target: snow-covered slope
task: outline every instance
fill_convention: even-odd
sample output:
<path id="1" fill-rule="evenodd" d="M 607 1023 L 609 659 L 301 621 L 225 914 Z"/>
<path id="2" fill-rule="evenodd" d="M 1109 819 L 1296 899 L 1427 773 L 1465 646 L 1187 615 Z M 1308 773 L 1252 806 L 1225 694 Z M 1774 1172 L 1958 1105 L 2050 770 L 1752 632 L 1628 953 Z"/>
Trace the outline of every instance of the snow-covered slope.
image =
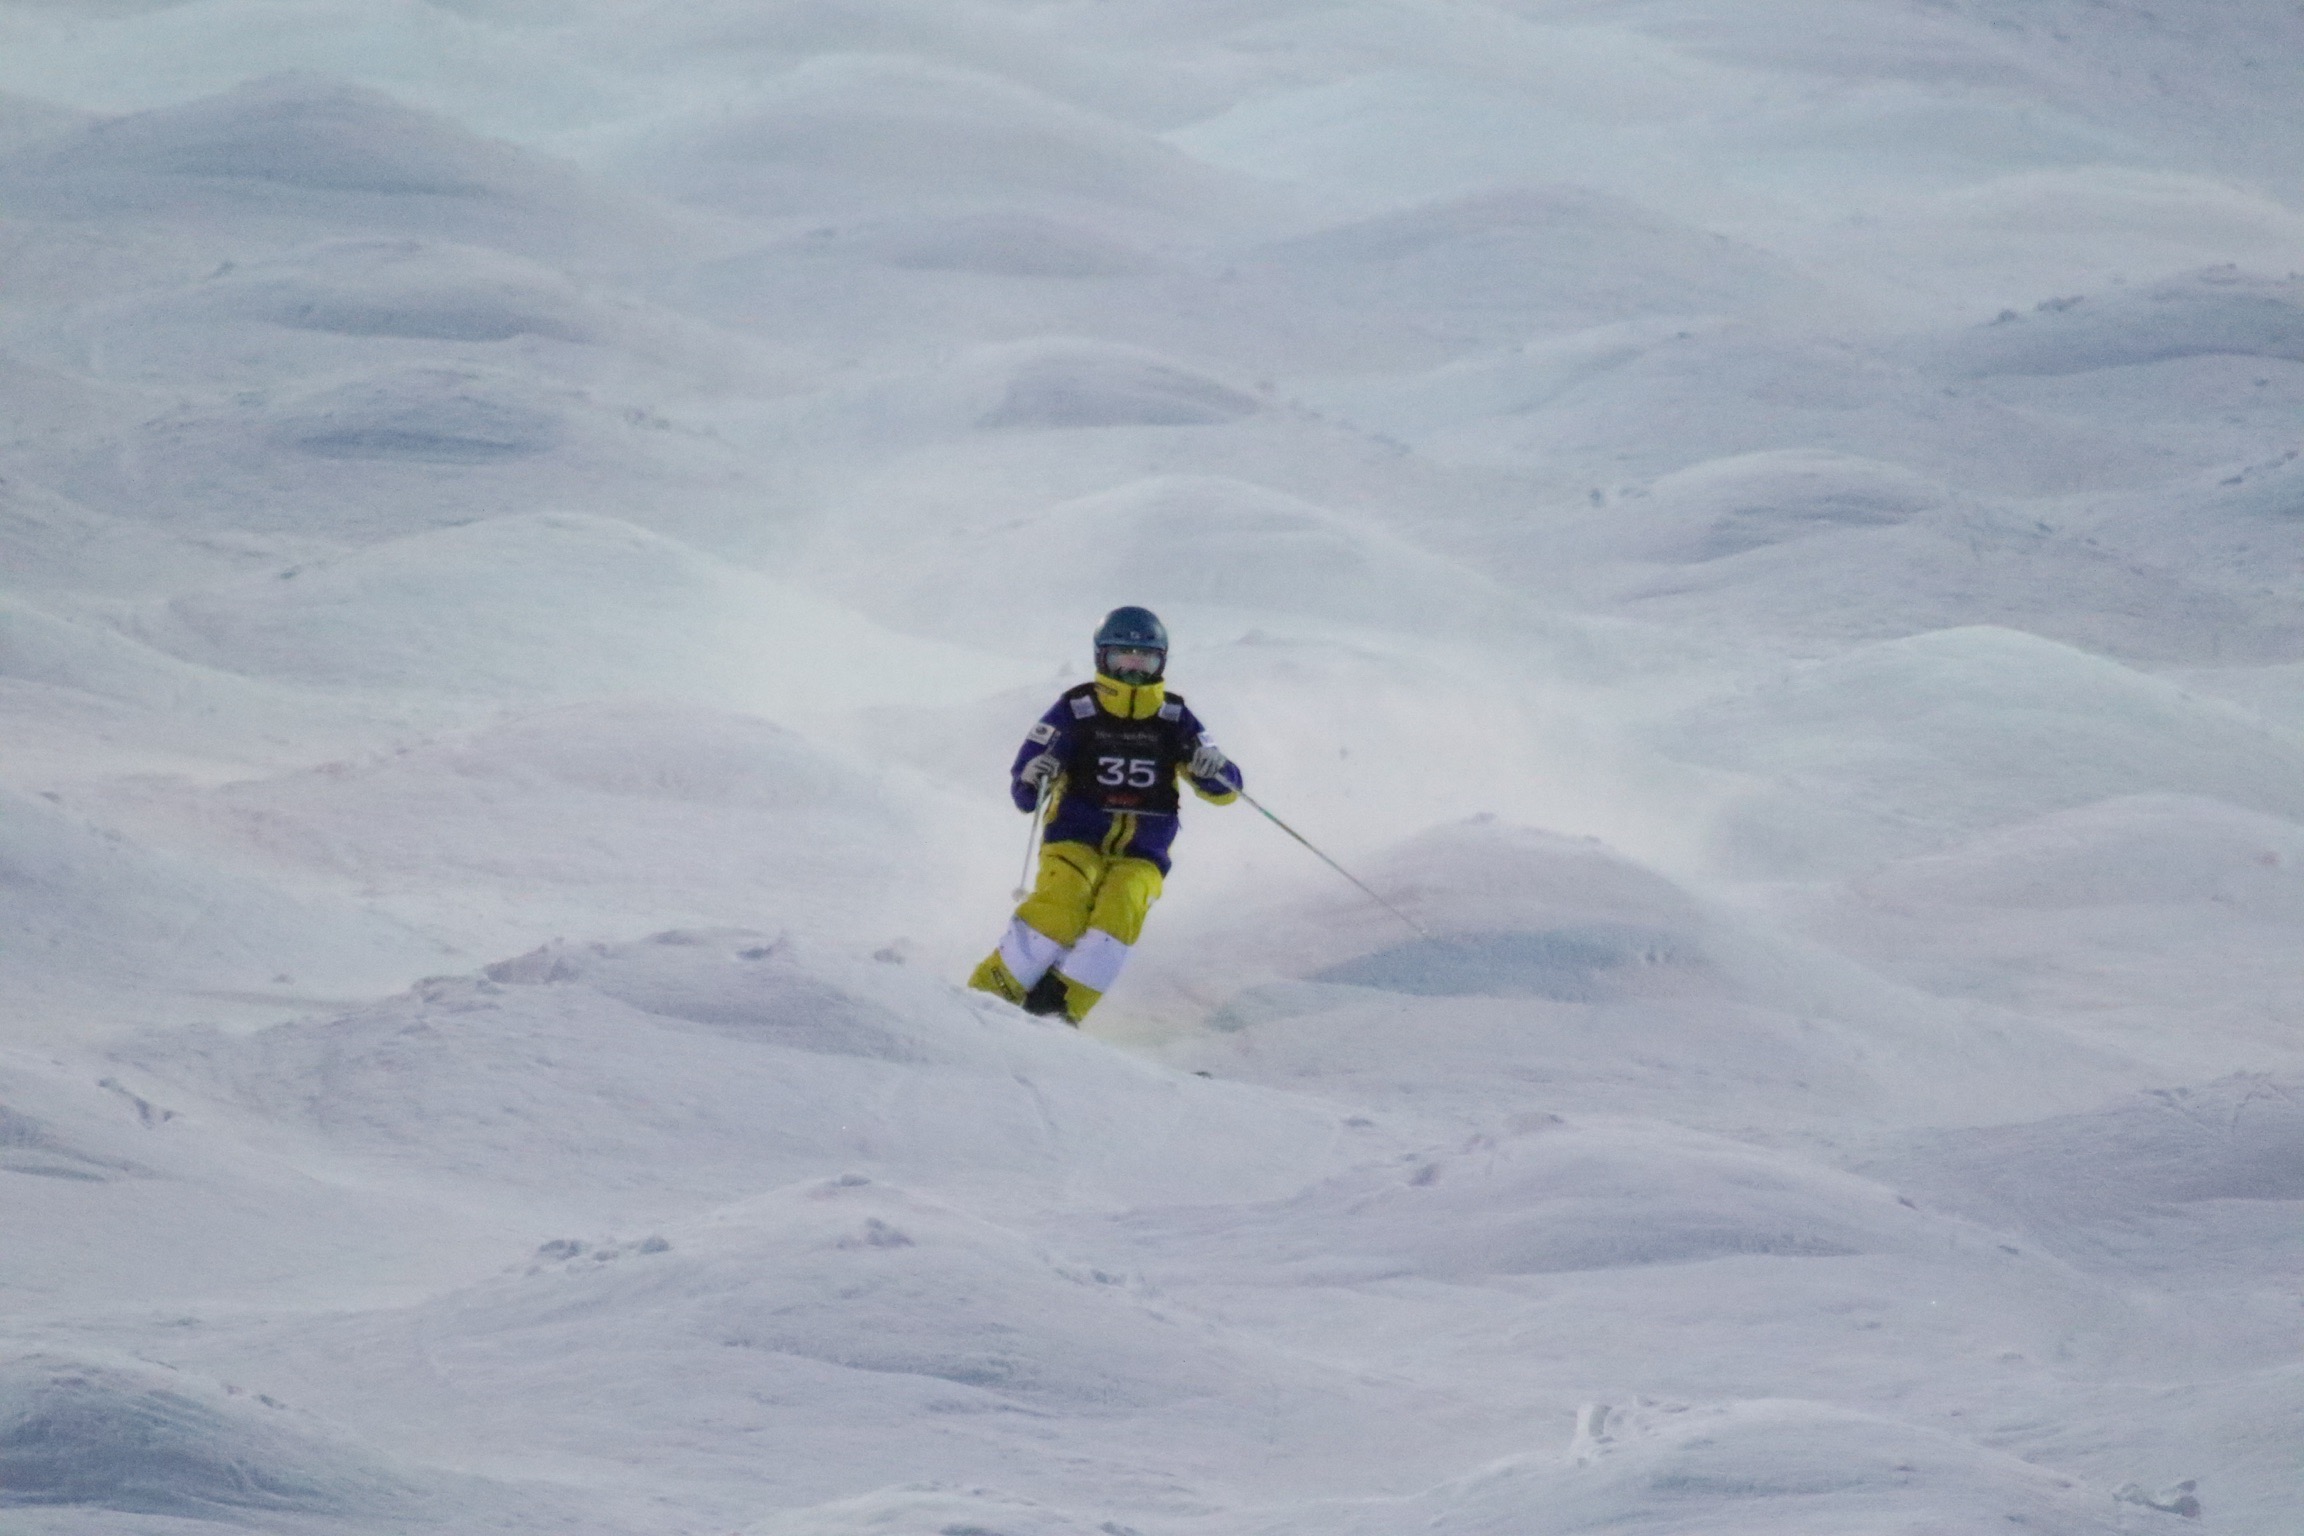
<path id="1" fill-rule="evenodd" d="M 2304 1430 L 2293 1313 L 2304 1211 L 2297 935 L 2304 856 L 2304 14 L 2283 0 L 1491 0 L 709 3 L 0 0 L 0 1528 L 44 1536 L 530 1531 L 618 1536 L 1333 1536 L 2204 1530 L 2290 1536 Z M 1168 619 L 1175 679 L 1273 812 L 1374 889 L 1373 902 L 1251 807 L 1188 807 L 1174 874 L 1129 972 L 1080 1034 L 958 986 L 1004 922 L 1024 839 L 1000 777 L 1025 725 L 1083 671 L 1096 619 L 1129 601 Z"/>

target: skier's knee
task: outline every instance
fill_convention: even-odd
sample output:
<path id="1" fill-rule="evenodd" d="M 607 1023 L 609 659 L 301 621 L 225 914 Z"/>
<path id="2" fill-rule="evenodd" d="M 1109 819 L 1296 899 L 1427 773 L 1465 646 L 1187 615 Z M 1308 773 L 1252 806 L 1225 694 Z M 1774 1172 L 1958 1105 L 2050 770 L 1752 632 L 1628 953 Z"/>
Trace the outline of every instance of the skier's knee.
<path id="1" fill-rule="evenodd" d="M 1034 890 L 1015 910 L 1016 919 L 1061 947 L 1070 945 L 1088 925 L 1096 895 L 1100 861 L 1094 851 L 1078 844 L 1060 843 L 1047 846 L 1042 852 L 1039 874 Z"/>
<path id="2" fill-rule="evenodd" d="M 1158 867 L 1147 860 L 1127 858 L 1114 861 L 1105 873 L 1086 926 L 1112 936 L 1124 944 L 1133 944 L 1139 939 L 1150 910 L 1162 893 L 1165 881 Z"/>

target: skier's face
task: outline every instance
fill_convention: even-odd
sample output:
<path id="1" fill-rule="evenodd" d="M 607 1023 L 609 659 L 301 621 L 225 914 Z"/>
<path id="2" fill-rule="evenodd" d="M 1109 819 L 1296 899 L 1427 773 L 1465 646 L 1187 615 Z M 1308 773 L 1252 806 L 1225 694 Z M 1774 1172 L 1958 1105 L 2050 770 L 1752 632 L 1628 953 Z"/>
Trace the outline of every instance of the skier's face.
<path id="1" fill-rule="evenodd" d="M 1139 685 L 1157 680 L 1164 668 L 1164 652 L 1150 649 L 1114 647 L 1103 652 L 1101 669 L 1107 676 L 1124 683 Z"/>

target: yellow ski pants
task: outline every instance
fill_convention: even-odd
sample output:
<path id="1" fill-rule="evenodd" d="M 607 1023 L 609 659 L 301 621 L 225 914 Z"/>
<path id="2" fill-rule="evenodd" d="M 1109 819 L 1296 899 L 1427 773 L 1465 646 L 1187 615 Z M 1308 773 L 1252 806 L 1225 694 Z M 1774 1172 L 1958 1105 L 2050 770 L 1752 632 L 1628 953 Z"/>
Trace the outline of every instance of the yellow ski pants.
<path id="1" fill-rule="evenodd" d="M 1118 978 L 1164 885 L 1160 869 L 1146 859 L 1106 854 L 1083 842 L 1061 841 L 1042 847 L 1035 889 L 1018 907 L 997 949 L 978 968 L 969 984 L 1019 1002 L 1052 967 L 1063 984 L 1067 1016 L 1077 1024 Z"/>

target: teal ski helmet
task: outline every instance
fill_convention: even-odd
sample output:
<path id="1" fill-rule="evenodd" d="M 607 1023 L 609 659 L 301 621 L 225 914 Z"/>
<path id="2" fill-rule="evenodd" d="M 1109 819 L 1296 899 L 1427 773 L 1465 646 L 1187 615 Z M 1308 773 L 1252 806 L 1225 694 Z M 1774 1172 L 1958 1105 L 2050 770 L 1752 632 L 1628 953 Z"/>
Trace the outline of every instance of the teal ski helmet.
<path id="1" fill-rule="evenodd" d="M 1150 610 L 1136 606 L 1122 606 L 1109 613 L 1095 635 L 1095 659 L 1098 672 L 1123 683 L 1142 685 L 1158 680 L 1163 675 L 1169 640 L 1164 625 Z"/>

